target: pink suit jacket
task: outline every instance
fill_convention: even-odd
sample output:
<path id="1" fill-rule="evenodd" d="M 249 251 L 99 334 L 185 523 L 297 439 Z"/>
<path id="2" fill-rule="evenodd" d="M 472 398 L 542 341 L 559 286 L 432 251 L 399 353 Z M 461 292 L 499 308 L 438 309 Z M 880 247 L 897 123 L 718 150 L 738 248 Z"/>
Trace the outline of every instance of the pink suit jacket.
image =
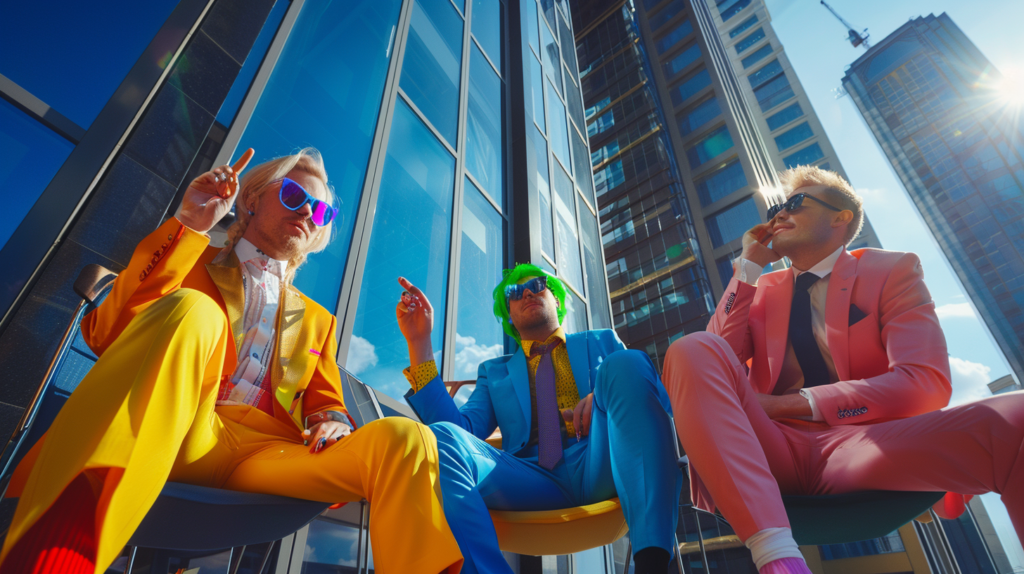
<path id="1" fill-rule="evenodd" d="M 868 424 L 914 416 L 946 407 L 951 394 L 950 373 L 945 340 L 916 254 L 862 249 L 849 253 L 843 250 L 830 275 L 826 303 L 826 321 L 828 345 L 840 380 L 834 384 L 815 387 L 811 393 L 827 425 Z M 741 362 L 749 365 L 749 380 L 756 392 L 771 394 L 776 387 L 787 347 L 789 318 L 794 286 L 792 269 L 762 275 L 755 287 L 732 278 L 706 330 L 725 338 Z M 693 472 L 693 500 L 706 509 L 713 507 L 710 498 Z M 850 324 L 851 304 L 863 313 L 854 315 L 854 324 Z"/>

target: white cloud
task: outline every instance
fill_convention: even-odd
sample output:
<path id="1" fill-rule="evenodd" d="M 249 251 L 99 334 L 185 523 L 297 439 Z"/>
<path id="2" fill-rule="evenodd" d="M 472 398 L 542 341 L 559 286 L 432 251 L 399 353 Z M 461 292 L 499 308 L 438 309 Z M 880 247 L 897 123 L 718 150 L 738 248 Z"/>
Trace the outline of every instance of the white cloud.
<path id="1" fill-rule="evenodd" d="M 869 206 L 880 207 L 886 206 L 891 201 L 893 192 L 879 188 L 858 188 L 856 191 L 864 200 Z"/>
<path id="2" fill-rule="evenodd" d="M 367 340 L 358 336 L 353 336 L 350 346 L 346 367 L 349 371 L 356 375 L 363 373 L 368 369 L 374 367 L 378 364 L 378 357 L 375 350 L 375 346 Z"/>
<path id="3" fill-rule="evenodd" d="M 503 355 L 503 346 L 499 344 L 488 346 L 476 343 L 476 338 L 456 334 L 455 374 L 456 380 L 476 379 L 478 365 L 482 362 Z"/>
<path id="4" fill-rule="evenodd" d="M 949 358 L 952 380 L 952 395 L 949 406 L 954 406 L 990 396 L 991 393 L 987 386 L 991 379 L 990 374 L 991 368 L 985 365 L 950 356 Z"/>
<path id="5" fill-rule="evenodd" d="M 967 318 L 976 317 L 973 308 L 970 303 L 966 302 L 964 303 L 953 303 L 942 305 L 936 308 L 936 313 L 939 319 L 956 318 Z"/>

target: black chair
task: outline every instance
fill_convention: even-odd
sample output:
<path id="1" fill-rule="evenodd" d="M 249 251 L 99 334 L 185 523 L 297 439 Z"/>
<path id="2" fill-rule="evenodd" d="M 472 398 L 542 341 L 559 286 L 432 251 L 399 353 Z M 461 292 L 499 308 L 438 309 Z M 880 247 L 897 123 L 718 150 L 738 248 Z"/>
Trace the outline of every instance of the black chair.
<path id="1" fill-rule="evenodd" d="M 261 572 L 270 558 L 275 542 L 302 528 L 327 509 L 328 504 L 285 497 L 229 491 L 179 483 L 167 483 L 158 499 L 130 540 L 130 550 L 125 574 L 131 574 L 138 548 L 173 550 L 177 554 L 194 557 L 210 555 L 231 550 L 229 573 L 234 574 L 241 564 L 241 556 L 247 546 L 269 543 L 262 557 Z M 0 481 L 5 492 L 14 468 L 24 455 L 46 431 L 70 395 L 97 359 L 81 337 L 80 328 L 81 319 L 106 298 L 116 274 L 98 265 L 85 266 L 73 287 L 82 300 L 65 332 L 41 384 L 18 426 L 0 461 Z"/>

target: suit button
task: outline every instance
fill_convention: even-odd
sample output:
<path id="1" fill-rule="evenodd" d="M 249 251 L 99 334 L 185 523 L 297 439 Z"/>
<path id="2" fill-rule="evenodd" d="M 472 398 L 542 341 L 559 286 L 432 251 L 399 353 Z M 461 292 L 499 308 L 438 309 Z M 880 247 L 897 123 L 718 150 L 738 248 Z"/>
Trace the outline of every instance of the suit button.
<path id="1" fill-rule="evenodd" d="M 290 413 L 288 414 L 292 414 L 295 412 L 292 410 L 287 411 Z"/>
<path id="2" fill-rule="evenodd" d="M 166 249 L 167 248 L 169 244 L 167 243 L 163 243 L 161 247 L 162 249 Z"/>
<path id="3" fill-rule="evenodd" d="M 168 242 L 173 240 L 173 237 L 170 233 L 167 237 Z"/>

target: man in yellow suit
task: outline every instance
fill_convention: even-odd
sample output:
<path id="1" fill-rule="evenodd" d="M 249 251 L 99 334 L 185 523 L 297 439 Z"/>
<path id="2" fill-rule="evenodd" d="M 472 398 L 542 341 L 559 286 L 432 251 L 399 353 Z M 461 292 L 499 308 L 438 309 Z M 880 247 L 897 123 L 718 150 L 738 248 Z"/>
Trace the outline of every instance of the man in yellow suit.
<path id="1" fill-rule="evenodd" d="M 435 436 L 426 427 L 400 417 L 375 421 L 353 432 L 344 406 L 336 355 L 335 316 L 291 286 L 291 279 L 308 254 L 324 249 L 329 241 L 335 209 L 323 162 L 317 150 L 308 149 L 253 167 L 239 190 L 239 174 L 254 154 L 250 148 L 234 166 L 222 166 L 195 179 L 186 192 L 180 211 L 138 245 L 126 270 L 118 276 L 107 299 L 82 322 L 83 337 L 100 358 L 44 435 L 19 465 L 7 495 L 21 497 L 0 556 L 0 573 L 102 573 L 116 558 L 168 481 L 332 502 L 369 499 L 374 559 L 380 573 L 459 571 L 463 559 L 443 514 L 438 477 L 438 454 Z M 228 212 L 238 196 L 237 217 L 225 249 L 210 247 L 207 232 Z"/>

